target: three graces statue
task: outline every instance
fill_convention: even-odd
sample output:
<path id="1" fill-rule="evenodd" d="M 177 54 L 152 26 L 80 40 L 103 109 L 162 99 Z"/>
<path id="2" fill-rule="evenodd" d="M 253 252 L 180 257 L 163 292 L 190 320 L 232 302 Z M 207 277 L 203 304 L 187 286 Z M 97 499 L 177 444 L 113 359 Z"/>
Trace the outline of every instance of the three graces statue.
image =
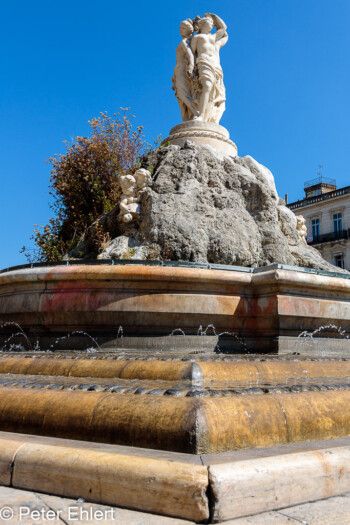
<path id="1" fill-rule="evenodd" d="M 223 73 L 221 68 L 219 51 L 226 43 L 228 39 L 227 28 L 224 22 L 216 15 L 208 13 L 201 17 L 197 16 L 194 20 L 188 19 L 180 23 L 180 32 L 182 40 L 176 50 L 176 64 L 173 79 L 173 88 L 179 104 L 183 121 L 194 120 L 219 123 L 221 117 L 225 109 L 225 87 L 223 81 Z M 214 25 L 216 32 L 210 33 Z"/>

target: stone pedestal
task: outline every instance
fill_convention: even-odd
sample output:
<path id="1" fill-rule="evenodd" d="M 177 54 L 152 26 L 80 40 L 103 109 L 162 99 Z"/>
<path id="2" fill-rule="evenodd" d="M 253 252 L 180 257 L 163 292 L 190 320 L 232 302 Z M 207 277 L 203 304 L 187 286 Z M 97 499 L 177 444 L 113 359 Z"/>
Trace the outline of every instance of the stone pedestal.
<path id="1" fill-rule="evenodd" d="M 237 146 L 229 139 L 229 133 L 224 127 L 212 122 L 204 122 L 196 120 L 191 120 L 179 124 L 172 128 L 168 137 L 162 143 L 183 146 L 186 140 L 188 139 L 199 145 L 209 145 L 221 152 L 233 157 L 237 157 Z"/>

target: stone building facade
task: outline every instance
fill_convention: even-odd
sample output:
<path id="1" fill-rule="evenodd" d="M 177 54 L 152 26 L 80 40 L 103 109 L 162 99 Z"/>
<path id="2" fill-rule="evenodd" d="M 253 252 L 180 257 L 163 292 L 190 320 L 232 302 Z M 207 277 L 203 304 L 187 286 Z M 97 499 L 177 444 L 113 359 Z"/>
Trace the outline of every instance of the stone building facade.
<path id="1" fill-rule="evenodd" d="M 319 250 L 324 259 L 336 266 L 350 270 L 350 185 L 342 188 L 337 188 L 335 180 L 326 179 L 325 177 L 321 176 L 313 180 L 306 182 L 304 187 L 305 197 L 301 200 L 286 205 L 297 215 L 301 215 L 306 219 L 307 235 L 307 243 Z"/>

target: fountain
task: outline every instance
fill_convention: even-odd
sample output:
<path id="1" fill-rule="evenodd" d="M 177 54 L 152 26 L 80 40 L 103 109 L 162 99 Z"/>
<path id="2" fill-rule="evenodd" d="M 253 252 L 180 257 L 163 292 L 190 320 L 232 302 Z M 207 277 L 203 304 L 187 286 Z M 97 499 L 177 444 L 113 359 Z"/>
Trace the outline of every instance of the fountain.
<path id="1" fill-rule="evenodd" d="M 227 26 L 216 14 L 183 21 L 173 84 L 184 122 L 175 126 L 162 146 L 148 155 L 134 176 L 125 176 L 119 218 L 121 234 L 93 262 L 75 257 L 54 265 L 32 264 L 0 271 L 0 453 L 4 467 L 3 483 L 26 489 L 76 497 L 200 522 L 224 520 L 348 492 L 349 468 L 348 454 L 350 383 L 350 275 L 326 263 L 316 251 L 305 244 L 305 232 L 299 232 L 297 220 L 278 197 L 271 172 L 251 157 L 238 158 L 236 147 L 219 121 L 225 107 L 225 89 L 218 53 L 227 40 Z M 130 239 L 136 255 L 127 261 L 118 258 L 119 249 Z M 21 347 L 12 344 L 15 337 L 22 337 Z M 313 480 L 299 487 L 302 476 Z"/>

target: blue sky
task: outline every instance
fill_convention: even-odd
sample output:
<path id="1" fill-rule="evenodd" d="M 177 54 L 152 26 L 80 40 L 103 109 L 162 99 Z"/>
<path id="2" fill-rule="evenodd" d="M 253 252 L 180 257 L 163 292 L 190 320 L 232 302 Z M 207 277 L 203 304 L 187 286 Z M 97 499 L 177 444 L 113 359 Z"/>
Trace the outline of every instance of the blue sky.
<path id="1" fill-rule="evenodd" d="M 227 109 L 220 123 L 228 129 L 242 156 L 249 154 L 272 170 L 280 196 L 288 192 L 290 201 L 303 197 L 303 182 L 317 176 L 319 163 L 323 165 L 323 175 L 337 179 L 338 188 L 350 184 L 348 163 L 350 108 L 349 100 L 350 86 L 350 0 L 248 0 L 214 1 L 178 0 L 174 2 L 64 0 L 38 1 L 10 1 L 3 5 L 0 26 L 2 58 L 0 72 L 0 190 L 1 194 L 0 221 L 0 268 L 27 262 L 18 250 L 29 241 L 34 224 L 45 224 L 50 216 L 48 186 L 50 167 L 45 161 L 51 154 L 64 152 L 63 141 L 88 133 L 87 121 L 105 110 L 112 114 L 121 106 L 130 106 L 136 117 L 136 125 L 143 125 L 146 138 L 151 143 L 160 133 L 164 138 L 173 126 L 181 121 L 179 109 L 171 87 L 176 47 L 180 39 L 178 28 L 180 20 L 209 12 L 215 12 L 224 19 L 228 27 L 229 39 L 221 54 L 227 98 Z"/>

